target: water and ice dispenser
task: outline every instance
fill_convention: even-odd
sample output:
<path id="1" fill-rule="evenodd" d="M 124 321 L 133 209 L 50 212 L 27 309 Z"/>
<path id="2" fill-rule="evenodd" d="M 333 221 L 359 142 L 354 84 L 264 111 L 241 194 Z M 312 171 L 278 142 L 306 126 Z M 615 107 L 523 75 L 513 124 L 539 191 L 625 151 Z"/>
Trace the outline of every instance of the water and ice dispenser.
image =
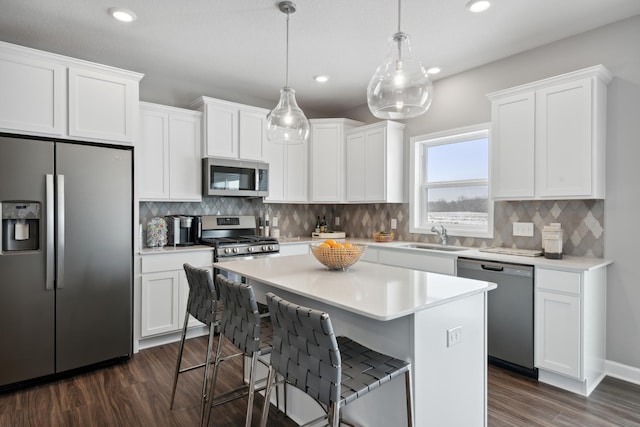
<path id="1" fill-rule="evenodd" d="M 2 202 L 1 206 L 2 218 L 2 252 L 27 251 L 39 249 L 40 217 L 40 203 L 36 202 L 21 202 Z"/>

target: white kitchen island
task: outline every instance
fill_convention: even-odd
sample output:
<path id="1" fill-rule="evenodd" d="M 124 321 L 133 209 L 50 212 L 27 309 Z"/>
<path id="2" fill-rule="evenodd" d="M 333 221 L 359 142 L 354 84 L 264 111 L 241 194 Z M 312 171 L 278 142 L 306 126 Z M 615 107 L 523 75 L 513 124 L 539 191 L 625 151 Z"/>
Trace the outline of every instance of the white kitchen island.
<path id="1" fill-rule="evenodd" d="M 365 262 L 356 263 L 346 271 L 329 271 L 310 254 L 284 257 L 264 257 L 252 260 L 229 261 L 213 264 L 216 268 L 243 276 L 254 288 L 258 300 L 264 300 L 264 294 L 270 291 L 290 301 L 328 312 L 337 335 L 345 335 L 373 349 L 412 362 L 415 427 L 487 426 L 486 292 L 497 287 L 492 283 Z M 373 427 L 401 426 L 406 422 L 403 378 L 396 379 L 344 408 L 344 417 L 355 424 Z M 293 387 L 288 388 L 288 415 L 297 422 L 309 421 L 321 413 L 316 404 Z"/>

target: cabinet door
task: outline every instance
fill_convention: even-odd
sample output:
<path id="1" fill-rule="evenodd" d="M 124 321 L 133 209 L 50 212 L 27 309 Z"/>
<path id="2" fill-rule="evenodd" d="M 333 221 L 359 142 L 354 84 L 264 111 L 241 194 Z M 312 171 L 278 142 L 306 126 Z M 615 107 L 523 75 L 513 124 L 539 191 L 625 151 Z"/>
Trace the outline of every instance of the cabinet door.
<path id="1" fill-rule="evenodd" d="M 177 270 L 159 273 L 143 274 L 141 282 L 141 300 L 142 304 L 141 311 L 141 336 L 143 337 L 161 333 L 173 332 L 179 330 L 180 326 L 179 297 L 179 275 Z"/>
<path id="2" fill-rule="evenodd" d="M 213 104 L 206 104 L 204 120 L 206 124 L 206 138 L 203 151 L 205 156 L 234 158 L 238 158 L 238 109 L 232 106 Z"/>
<path id="3" fill-rule="evenodd" d="M 436 273 L 451 275 L 455 275 L 455 257 L 419 254 L 402 251 L 378 249 L 378 263 L 417 270 L 426 271 Z"/>
<path id="4" fill-rule="evenodd" d="M 356 202 L 365 200 L 365 156 L 364 158 L 365 137 L 364 132 L 358 132 L 348 136 L 346 142 L 346 197 L 347 201 Z"/>
<path id="5" fill-rule="evenodd" d="M 170 171 L 169 175 L 170 183 L 170 195 L 172 200 L 179 201 L 202 201 L 202 177 L 201 173 L 200 136 L 201 123 L 199 117 L 191 115 L 185 115 L 176 113 L 170 115 L 169 131 L 170 135 Z"/>
<path id="6" fill-rule="evenodd" d="M 537 153 L 536 181 L 539 197 L 588 196 L 592 194 L 593 141 L 592 128 L 592 80 L 588 78 L 536 91 L 536 145 Z"/>
<path id="7" fill-rule="evenodd" d="M 169 189 L 169 117 L 167 113 L 150 109 L 141 108 L 139 129 L 140 133 L 137 144 L 136 158 L 140 200 L 168 200 L 170 196 Z"/>
<path id="8" fill-rule="evenodd" d="M 239 115 L 239 156 L 241 159 L 256 160 L 261 161 L 265 160 L 264 146 L 266 139 L 266 120 L 267 110 L 240 110 Z"/>
<path id="9" fill-rule="evenodd" d="M 306 202 L 308 198 L 308 144 L 299 144 L 285 145 L 286 154 L 285 159 L 285 200 L 289 202 Z"/>
<path id="10" fill-rule="evenodd" d="M 580 296 L 559 294 L 540 290 L 536 290 L 535 305 L 535 363 L 538 368 L 542 368 L 555 372 L 577 378 L 581 377 L 580 357 L 581 353 Z"/>
<path id="11" fill-rule="evenodd" d="M 59 65 L 2 52 L 0 56 L 0 101 L 0 128 L 10 131 L 24 132 L 60 136 L 64 134 L 66 130 L 64 125 L 66 96 L 65 91 L 65 67 Z"/>
<path id="12" fill-rule="evenodd" d="M 365 133 L 364 148 L 364 157 L 365 161 L 364 168 L 364 181 L 365 195 L 364 199 L 367 201 L 378 201 L 382 202 L 386 201 L 387 168 L 386 155 L 386 131 L 383 127 L 378 129 L 370 130 Z M 397 179 L 402 180 L 403 176 L 398 176 Z"/>
<path id="13" fill-rule="evenodd" d="M 306 254 L 310 254 L 309 243 L 302 243 L 300 244 L 289 244 L 280 246 L 280 253 L 279 251 L 280 256 L 288 256 Z"/>
<path id="14" fill-rule="evenodd" d="M 492 122 L 493 126 L 491 138 L 492 159 L 491 163 L 492 187 L 492 195 L 496 198 L 534 198 L 534 183 L 535 111 L 535 96 L 533 92 L 492 101 Z"/>
<path id="15" fill-rule="evenodd" d="M 265 145 L 265 157 L 269 165 L 269 196 L 265 198 L 266 201 L 275 202 L 280 202 L 285 201 L 285 145 L 268 141 Z"/>
<path id="16" fill-rule="evenodd" d="M 68 91 L 69 135 L 80 138 L 88 138 L 109 141 L 133 142 L 134 136 L 134 124 L 137 119 L 138 105 L 138 82 L 103 73 L 73 68 L 68 69 Z"/>
<path id="17" fill-rule="evenodd" d="M 311 191 L 310 198 L 312 202 L 341 202 L 343 197 L 344 177 L 344 149 L 342 125 L 338 124 L 323 124 L 311 124 L 311 151 L 310 156 L 311 162 L 310 166 L 311 172 Z"/>

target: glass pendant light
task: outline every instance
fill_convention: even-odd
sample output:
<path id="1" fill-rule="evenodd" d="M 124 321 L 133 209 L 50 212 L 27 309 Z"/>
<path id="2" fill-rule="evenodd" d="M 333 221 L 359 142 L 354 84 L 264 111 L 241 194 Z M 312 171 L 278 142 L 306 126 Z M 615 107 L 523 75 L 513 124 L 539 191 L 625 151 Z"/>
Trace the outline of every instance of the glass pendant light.
<path id="1" fill-rule="evenodd" d="M 298 106 L 295 99 L 295 90 L 288 85 L 289 31 L 289 16 L 297 10 L 295 4 L 289 1 L 283 1 L 278 5 L 281 12 L 285 13 L 287 26 L 286 35 L 286 68 L 285 85 L 280 91 L 280 99 L 277 105 L 267 116 L 267 138 L 271 141 L 276 143 L 293 144 L 305 143 L 309 135 L 310 126 L 308 121 L 301 109 Z"/>
<path id="2" fill-rule="evenodd" d="M 367 93 L 367 99 L 368 105 L 373 115 L 382 119 L 406 119 L 418 116 L 426 112 L 432 102 L 433 90 L 431 79 L 419 60 L 412 59 L 409 44 L 409 35 L 400 31 L 401 15 L 401 0 L 398 0 L 398 30 L 390 39 L 388 55 L 384 63 L 378 67 L 368 86 Z"/>

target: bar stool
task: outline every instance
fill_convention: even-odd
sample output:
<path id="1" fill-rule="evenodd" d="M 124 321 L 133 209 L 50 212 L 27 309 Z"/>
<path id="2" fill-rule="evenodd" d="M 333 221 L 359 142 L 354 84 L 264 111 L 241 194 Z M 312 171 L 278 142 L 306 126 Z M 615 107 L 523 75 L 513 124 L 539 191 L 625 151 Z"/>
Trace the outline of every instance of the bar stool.
<path id="1" fill-rule="evenodd" d="M 399 375 L 404 374 L 406 399 L 407 423 L 409 427 L 413 425 L 411 382 L 411 367 L 410 363 L 376 352 L 346 337 L 335 337 L 329 314 L 291 303 L 271 293 L 267 293 L 266 298 L 273 326 L 273 348 L 270 361 L 272 369 L 269 373 L 261 423 L 262 427 L 267 426 L 269 395 L 274 384 L 274 376 L 281 375 L 285 382 L 298 388 L 316 400 L 327 414 L 306 424 L 310 425 L 326 418 L 331 427 L 338 427 L 341 421 L 340 412 L 341 408 Z"/>
<path id="2" fill-rule="evenodd" d="M 189 288 L 189 292 L 187 306 L 184 319 L 173 384 L 170 409 L 173 409 L 176 388 L 179 374 L 203 367 L 205 367 L 201 400 L 201 418 L 204 411 L 209 376 L 209 371 L 211 363 L 211 354 L 215 331 L 216 327 L 220 325 L 220 317 L 221 305 L 218 300 L 218 293 L 212 278 L 211 272 L 207 269 L 197 268 L 185 263 L 183 267 L 185 271 Z M 181 364 L 189 318 L 189 314 L 204 324 L 209 328 L 207 351 L 205 362 L 184 368 L 181 368 Z"/>
<path id="3" fill-rule="evenodd" d="M 251 286 L 231 280 L 219 273 L 216 277 L 216 283 L 220 292 L 221 299 L 225 309 L 222 316 L 221 332 L 214 360 L 214 371 L 210 389 L 211 403 L 207 404 L 205 426 L 209 421 L 211 408 L 247 395 L 248 399 L 245 426 L 251 426 L 254 395 L 256 391 L 264 390 L 266 386 L 256 387 L 256 369 L 258 360 L 270 371 L 270 365 L 259 357 L 269 354 L 271 350 L 272 331 L 269 313 L 260 313 L 253 289 Z M 219 395 L 215 395 L 216 382 L 221 362 L 234 358 L 239 356 L 252 358 L 249 370 L 249 382 Z M 241 351 L 222 358 L 222 346 L 225 338 Z"/>

